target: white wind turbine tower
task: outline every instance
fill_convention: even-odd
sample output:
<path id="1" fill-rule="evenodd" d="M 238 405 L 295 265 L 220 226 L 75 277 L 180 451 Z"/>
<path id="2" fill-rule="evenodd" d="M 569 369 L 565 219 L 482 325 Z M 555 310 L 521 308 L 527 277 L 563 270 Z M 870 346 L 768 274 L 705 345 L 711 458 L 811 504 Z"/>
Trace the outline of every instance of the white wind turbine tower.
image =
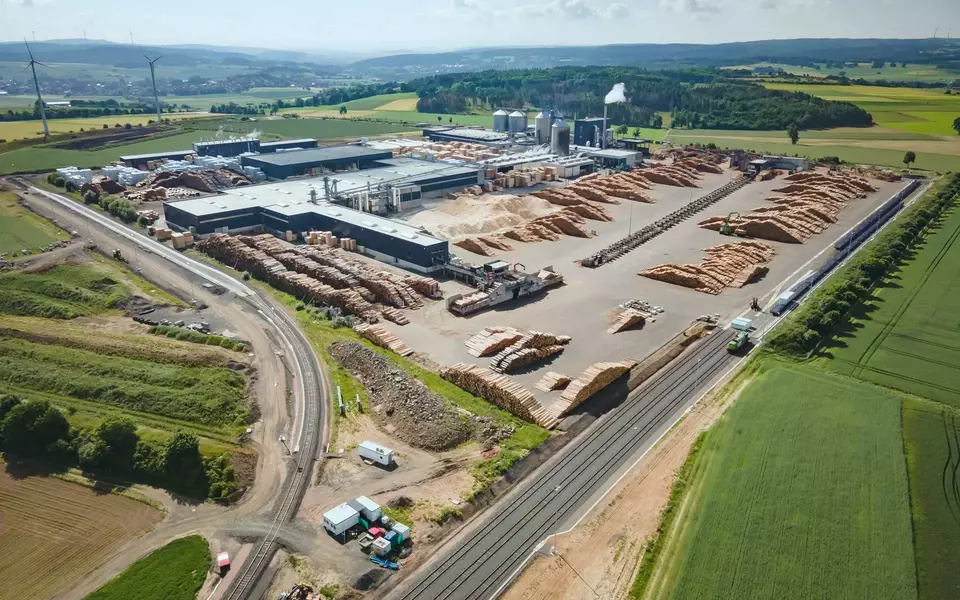
<path id="1" fill-rule="evenodd" d="M 35 65 L 48 66 L 34 59 L 28 43 L 24 40 L 30 60 L 24 70 L 28 67 L 31 68 L 38 100 L 40 113 L 43 124 L 44 136 L 45 140 L 49 135 L 49 128 L 45 113 L 44 103 L 42 99 L 36 72 Z"/>
<path id="2" fill-rule="evenodd" d="M 159 101 L 155 78 L 155 64 L 162 56 L 162 55 L 155 57 L 157 58 L 152 59 L 144 53 L 140 52 L 148 62 L 150 67 L 153 90 L 157 115 L 157 121 L 158 125 L 162 122 L 161 111 L 161 106 Z"/>

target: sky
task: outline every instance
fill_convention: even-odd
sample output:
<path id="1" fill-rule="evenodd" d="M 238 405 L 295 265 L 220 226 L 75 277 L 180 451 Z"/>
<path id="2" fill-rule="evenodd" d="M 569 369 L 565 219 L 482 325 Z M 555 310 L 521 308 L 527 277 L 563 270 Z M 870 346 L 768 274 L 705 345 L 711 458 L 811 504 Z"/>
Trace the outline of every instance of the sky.
<path id="1" fill-rule="evenodd" d="M 354 0 L 349 2 L 326 0 L 284 0 L 277 2 L 245 0 L 158 3 L 122 0 L 0 0 L 0 40 L 84 38 L 129 42 L 131 30 L 137 45 L 200 44 L 368 54 L 404 51 L 431 51 L 507 45 L 593 45 L 613 43 L 703 43 L 808 37 L 932 37 L 937 29 L 942 38 L 952 28 L 960 38 L 960 0 L 406 0 Z"/>

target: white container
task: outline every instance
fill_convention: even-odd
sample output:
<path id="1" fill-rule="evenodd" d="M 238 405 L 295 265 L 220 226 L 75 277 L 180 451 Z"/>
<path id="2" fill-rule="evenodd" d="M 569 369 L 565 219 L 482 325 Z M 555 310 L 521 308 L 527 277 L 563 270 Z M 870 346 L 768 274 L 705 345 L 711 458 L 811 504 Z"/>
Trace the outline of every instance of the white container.
<path id="1" fill-rule="evenodd" d="M 374 442 L 368 441 L 363 441 L 358 446 L 358 453 L 360 457 L 381 465 L 388 466 L 394 461 L 393 450 L 382 446 Z"/>
<path id="2" fill-rule="evenodd" d="M 742 318 L 743 317 L 735 319 L 731 322 L 731 327 L 736 330 L 741 331 L 750 331 L 752 326 L 752 322 L 750 319 Z"/>
<path id="3" fill-rule="evenodd" d="M 400 536 L 401 540 L 405 542 L 410 539 L 410 531 L 409 527 L 399 522 L 392 525 L 391 530 L 396 532 L 398 536 Z"/>
<path id="4" fill-rule="evenodd" d="M 342 504 L 323 514 L 323 524 L 325 529 L 334 535 L 342 535 L 351 528 L 359 524 L 359 512 L 352 508 L 346 504 Z"/>
<path id="5" fill-rule="evenodd" d="M 382 513 L 381 506 L 364 496 L 356 498 L 356 502 L 362 507 L 360 513 L 367 521 L 372 523 L 380 520 Z"/>

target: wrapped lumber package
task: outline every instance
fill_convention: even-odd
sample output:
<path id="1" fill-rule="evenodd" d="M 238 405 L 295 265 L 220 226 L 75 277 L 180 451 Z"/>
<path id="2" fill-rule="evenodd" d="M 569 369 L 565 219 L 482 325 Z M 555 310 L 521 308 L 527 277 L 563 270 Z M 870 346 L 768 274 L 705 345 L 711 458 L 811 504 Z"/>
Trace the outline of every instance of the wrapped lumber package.
<path id="1" fill-rule="evenodd" d="M 567 387 L 571 381 L 570 377 L 562 374 L 550 371 L 545 374 L 534 386 L 537 389 L 546 392 L 561 390 Z"/>
<path id="2" fill-rule="evenodd" d="M 566 415 L 572 410 L 609 385 L 618 378 L 628 372 L 637 363 L 632 360 L 624 360 L 619 362 L 601 362 L 590 366 L 575 380 L 570 383 L 561 395 L 558 403 L 554 405 L 553 411 L 558 417 Z"/>
<path id="3" fill-rule="evenodd" d="M 543 408 L 530 391 L 511 380 L 508 376 L 494 373 L 484 367 L 462 363 L 441 369 L 440 373 L 442 378 L 475 395 L 485 399 L 516 416 L 529 422 L 538 424 L 549 429 L 556 426 L 557 420 Z"/>
<path id="4" fill-rule="evenodd" d="M 361 324 L 354 327 L 354 331 L 379 346 L 390 350 L 403 357 L 413 354 L 413 350 L 394 335 L 381 326 Z"/>

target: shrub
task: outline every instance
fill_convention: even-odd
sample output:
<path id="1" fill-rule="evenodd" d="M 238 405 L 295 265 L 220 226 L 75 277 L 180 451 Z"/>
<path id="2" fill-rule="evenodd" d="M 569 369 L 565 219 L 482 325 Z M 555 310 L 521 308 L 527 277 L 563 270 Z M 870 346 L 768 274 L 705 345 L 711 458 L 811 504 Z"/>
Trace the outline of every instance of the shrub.
<path id="1" fill-rule="evenodd" d="M 99 196 L 95 190 L 89 189 L 84 193 L 83 198 L 85 204 L 94 204 L 99 202 Z"/>
<path id="2" fill-rule="evenodd" d="M 72 181 L 66 181 L 64 185 L 66 192 L 70 193 L 79 191 L 79 187 Z"/>

